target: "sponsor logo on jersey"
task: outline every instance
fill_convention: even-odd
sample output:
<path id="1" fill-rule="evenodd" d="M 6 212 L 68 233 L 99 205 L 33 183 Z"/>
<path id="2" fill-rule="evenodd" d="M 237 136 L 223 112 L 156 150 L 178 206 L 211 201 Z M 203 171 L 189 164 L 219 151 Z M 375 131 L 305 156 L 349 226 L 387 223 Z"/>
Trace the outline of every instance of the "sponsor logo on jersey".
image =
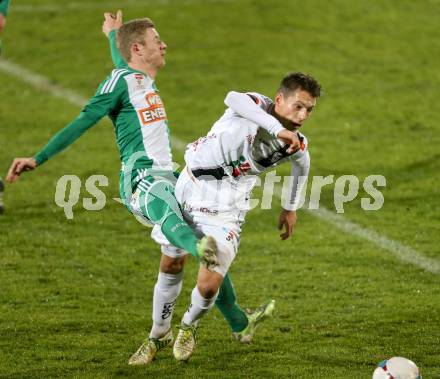
<path id="1" fill-rule="evenodd" d="M 191 213 L 194 212 L 198 212 L 208 214 L 212 216 L 217 216 L 218 214 L 218 210 L 214 209 L 211 209 L 207 207 L 193 207 L 189 205 L 186 203 L 184 203 L 183 206 L 185 210 Z"/>
<path id="2" fill-rule="evenodd" d="M 166 119 L 166 115 L 163 103 L 160 97 L 157 93 L 153 92 L 146 95 L 145 99 L 147 104 L 147 108 L 139 109 L 138 113 L 143 125 L 147 125 L 151 123 Z"/>
<path id="3" fill-rule="evenodd" d="M 163 103 L 158 93 L 154 92 L 152 93 L 148 93 L 145 98 L 145 99 L 147 103 L 150 107 L 158 106 L 162 106 L 163 108 Z"/>
<path id="4" fill-rule="evenodd" d="M 144 82 L 143 84 L 144 78 L 145 77 L 141 74 L 135 74 L 135 79 L 137 84 L 137 88 L 140 89 L 145 89 Z"/>

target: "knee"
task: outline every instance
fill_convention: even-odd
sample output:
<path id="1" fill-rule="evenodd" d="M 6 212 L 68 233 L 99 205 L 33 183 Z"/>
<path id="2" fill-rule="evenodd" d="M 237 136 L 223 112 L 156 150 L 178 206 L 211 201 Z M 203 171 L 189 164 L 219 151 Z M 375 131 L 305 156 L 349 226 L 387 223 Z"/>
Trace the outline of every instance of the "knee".
<path id="1" fill-rule="evenodd" d="M 177 258 L 171 258 L 163 255 L 160 264 L 160 271 L 166 273 L 171 274 L 175 274 L 173 275 L 180 273 L 183 269 L 185 262 L 185 257 Z"/>
<path id="2" fill-rule="evenodd" d="M 206 288 L 203 290 L 202 291 L 199 287 L 200 294 L 206 299 L 211 299 L 218 293 L 212 288 Z"/>
<path id="3" fill-rule="evenodd" d="M 199 286 L 198 284 L 198 288 L 201 295 L 206 299 L 210 299 L 212 298 L 217 294 L 218 290 L 213 286 Z"/>
<path id="4" fill-rule="evenodd" d="M 206 299 L 210 299 L 217 295 L 219 289 L 219 285 L 217 281 L 213 278 L 211 279 L 206 278 L 202 280 L 198 280 L 197 285 L 198 288 L 201 295 Z"/>

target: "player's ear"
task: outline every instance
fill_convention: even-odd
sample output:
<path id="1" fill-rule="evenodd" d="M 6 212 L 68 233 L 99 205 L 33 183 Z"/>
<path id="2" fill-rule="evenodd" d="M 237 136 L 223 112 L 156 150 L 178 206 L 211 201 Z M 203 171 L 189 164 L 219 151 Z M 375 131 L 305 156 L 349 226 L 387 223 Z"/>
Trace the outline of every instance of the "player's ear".
<path id="1" fill-rule="evenodd" d="M 134 42 L 131 46 L 131 50 L 133 56 L 133 54 L 137 55 L 140 55 L 141 51 L 141 47 L 142 45 L 136 42 Z"/>
<path id="2" fill-rule="evenodd" d="M 282 92 L 277 92 L 276 96 L 275 97 L 275 105 L 279 106 L 282 102 L 284 98 Z"/>

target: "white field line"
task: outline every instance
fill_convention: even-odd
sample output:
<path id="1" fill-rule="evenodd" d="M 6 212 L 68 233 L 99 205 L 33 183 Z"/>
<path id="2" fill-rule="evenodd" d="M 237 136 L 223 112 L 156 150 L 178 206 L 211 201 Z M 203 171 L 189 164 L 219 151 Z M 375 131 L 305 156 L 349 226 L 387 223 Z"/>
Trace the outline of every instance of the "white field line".
<path id="1" fill-rule="evenodd" d="M 0 58 L 0 70 L 12 76 L 13 76 L 27 84 L 31 85 L 37 89 L 50 93 L 52 96 L 66 100 L 75 105 L 83 106 L 87 103 L 88 99 L 79 95 L 72 91 L 61 87 L 55 84 L 45 77 L 32 72 L 24 68 L 9 61 Z"/>
<path id="2" fill-rule="evenodd" d="M 364 239 L 379 247 L 384 249 L 394 254 L 399 260 L 416 266 L 434 274 L 440 274 L 440 262 L 434 259 L 427 257 L 415 250 L 395 240 L 391 239 L 372 230 L 368 229 L 349 220 L 340 214 L 336 214 L 322 206 L 317 210 L 306 210 L 312 215 L 351 235 L 353 235 Z"/>
<path id="3" fill-rule="evenodd" d="M 179 6 L 186 5 L 198 4 L 201 6 L 206 5 L 208 6 L 213 3 L 227 3 L 233 0 L 161 0 L 126 0 L 124 1 L 107 1 L 102 3 L 94 2 L 83 3 L 74 1 L 58 3 L 48 3 L 39 5 L 25 4 L 15 4 L 15 1 L 10 8 L 10 13 L 40 13 L 55 12 L 82 11 L 94 10 L 109 11 L 114 11 L 118 9 L 138 8 L 143 9 L 160 6 L 165 6 L 174 4 L 178 4 Z"/>
<path id="4" fill-rule="evenodd" d="M 368 241 L 374 245 L 391 253 L 401 261 L 407 263 L 411 264 L 434 274 L 440 274 L 440 262 L 425 256 L 419 252 L 397 241 L 391 239 L 372 230 L 363 227 L 347 219 L 343 216 L 332 212 L 321 205 L 319 210 L 307 210 L 310 214 L 351 235 L 359 237 Z M 45 77 L 34 73 L 18 65 L 6 60 L 0 58 L 0 70 L 22 81 L 27 84 L 31 84 L 35 89 L 47 92 L 56 97 L 66 100 L 72 104 L 82 107 L 87 103 L 88 99 L 79 95 L 72 91 L 52 83 Z M 182 150 L 186 147 L 186 143 L 176 138 L 172 138 L 172 143 L 177 149 Z"/>

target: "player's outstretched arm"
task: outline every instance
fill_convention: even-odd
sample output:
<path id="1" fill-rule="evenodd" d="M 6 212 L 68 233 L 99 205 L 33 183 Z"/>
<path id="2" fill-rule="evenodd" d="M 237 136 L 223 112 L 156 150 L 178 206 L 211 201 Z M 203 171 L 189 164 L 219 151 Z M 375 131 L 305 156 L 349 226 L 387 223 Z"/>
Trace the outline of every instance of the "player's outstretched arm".
<path id="1" fill-rule="evenodd" d="M 128 68 L 128 65 L 121 55 L 117 45 L 117 37 L 116 39 L 117 30 L 121 27 L 123 23 L 122 18 L 122 11 L 119 9 L 115 15 L 109 12 L 104 13 L 104 21 L 102 27 L 103 32 L 109 40 L 111 55 L 113 63 L 116 68 Z"/>
<path id="2" fill-rule="evenodd" d="M 30 158 L 15 158 L 11 165 L 7 175 L 6 180 L 11 183 L 15 182 L 19 177 L 21 173 L 26 171 L 30 171 L 36 168 L 37 167 L 37 163 L 35 159 L 32 157 L 28 157 Z"/>
<path id="3" fill-rule="evenodd" d="M 72 144 L 84 133 L 98 122 L 102 118 L 110 113 L 111 111 L 119 102 L 124 89 L 123 83 L 117 80 L 118 76 L 112 75 L 102 82 L 95 94 L 81 112 L 77 118 L 53 136 L 45 146 L 32 158 L 37 165 L 34 166 L 26 164 L 23 169 L 28 170 L 40 165 Z M 14 172 L 21 167 L 21 163 L 27 163 L 22 161 L 11 173 L 11 178 L 15 180 Z M 107 86 L 109 83 L 113 83 L 112 87 Z M 17 170 L 19 175 L 23 170 Z M 25 160 L 30 158 L 21 158 Z"/>
<path id="4" fill-rule="evenodd" d="M 34 158 L 38 166 L 40 165 L 72 144 L 87 130 L 97 123 L 97 121 L 105 115 L 99 117 L 99 118 L 87 111 L 87 106 L 75 120 L 62 129 L 52 137 L 42 150 L 37 153 Z"/>

